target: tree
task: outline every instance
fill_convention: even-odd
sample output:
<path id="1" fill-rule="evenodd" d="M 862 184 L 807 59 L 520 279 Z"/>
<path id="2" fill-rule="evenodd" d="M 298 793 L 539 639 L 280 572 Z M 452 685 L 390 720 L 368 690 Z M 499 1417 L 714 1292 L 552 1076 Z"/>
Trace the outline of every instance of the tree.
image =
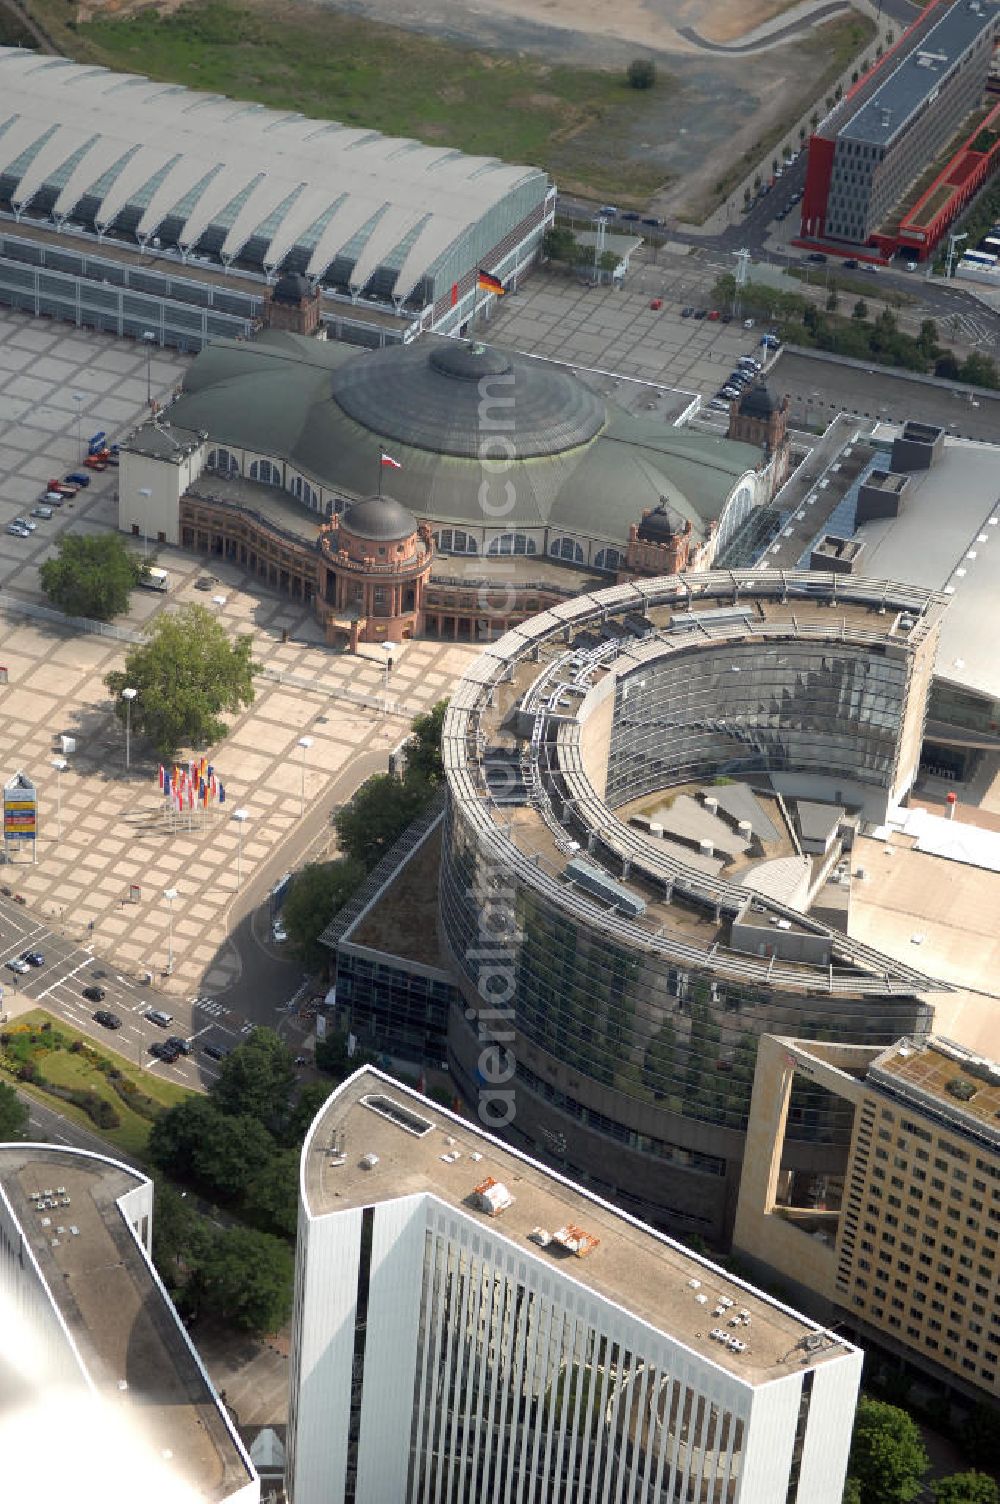
<path id="1" fill-rule="evenodd" d="M 862 321 L 866 319 L 869 311 L 868 306 L 864 299 L 858 299 L 852 311 L 852 316 L 855 320 Z"/>
<path id="2" fill-rule="evenodd" d="M 139 583 L 143 572 L 142 563 L 132 556 L 118 533 L 91 535 L 63 534 L 58 540 L 56 557 L 42 563 L 39 574 L 43 590 L 54 605 L 69 615 L 107 621 L 128 609 L 131 592 Z"/>
<path id="3" fill-rule="evenodd" d="M 148 736 L 160 758 L 171 758 L 181 747 L 204 747 L 223 738 L 226 728 L 219 714 L 236 711 L 254 702 L 253 676 L 260 666 L 251 659 L 252 638 L 241 634 L 231 644 L 221 624 L 201 605 L 189 605 L 174 613 L 161 615 L 147 630 L 147 641 L 129 650 L 124 669 L 110 672 L 103 681 L 116 701 L 116 713 L 123 722 L 127 714 L 121 691 L 128 685 L 137 691 L 131 710 L 132 727 Z"/>
<path id="4" fill-rule="evenodd" d="M 339 1033 L 328 1033 L 326 1039 L 316 1044 L 315 1059 L 317 1067 L 333 1077 L 338 1083 L 367 1063 L 372 1063 L 374 1057 L 363 1050 L 357 1048 L 352 1056 L 348 1055 L 346 1035 Z"/>
<path id="5" fill-rule="evenodd" d="M 345 855 L 360 862 L 366 870 L 371 870 L 407 827 L 426 806 L 432 790 L 422 778 L 410 776 L 401 781 L 387 774 L 373 776 L 359 789 L 350 803 L 339 810 L 335 818 L 335 825 L 340 846 Z"/>
<path id="6" fill-rule="evenodd" d="M 834 312 L 838 309 L 839 300 L 836 282 L 830 284 L 825 306 L 828 311 Z"/>
<path id="7" fill-rule="evenodd" d="M 633 88 L 639 90 L 646 90 L 655 86 L 656 80 L 656 65 L 652 59 L 638 58 L 631 61 L 628 66 L 626 72 L 629 85 Z"/>
<path id="8" fill-rule="evenodd" d="M 305 1083 L 299 1094 L 285 1128 L 284 1138 L 286 1143 L 297 1150 L 301 1145 L 314 1119 L 335 1088 L 335 1084 L 326 1081 L 318 1080 Z M 353 1063 L 347 1062 L 348 1067 L 344 1073 L 346 1077 L 355 1067 Z M 318 1041 L 316 1047 L 318 1052 L 327 1041 Z"/>
<path id="9" fill-rule="evenodd" d="M 961 373 L 961 366 L 955 355 L 950 351 L 946 351 L 936 359 L 934 366 L 934 373 L 937 377 L 949 380 L 959 380 Z"/>
<path id="10" fill-rule="evenodd" d="M 0 1142 L 10 1142 L 22 1140 L 26 1137 L 29 1115 L 28 1108 L 18 1096 L 14 1088 L 6 1083 L 0 1083 Z"/>
<path id="11" fill-rule="evenodd" d="M 861 1499 L 860 1486 L 856 1478 L 848 1476 L 845 1481 L 845 1486 L 842 1498 L 842 1504 L 861 1504 Z"/>
<path id="12" fill-rule="evenodd" d="M 220 1073 L 210 1088 L 210 1101 L 223 1113 L 237 1118 L 246 1115 L 254 1117 L 271 1132 L 279 1132 L 287 1120 L 296 1079 L 292 1053 L 273 1030 L 258 1027 L 222 1061 Z"/>
<path id="13" fill-rule="evenodd" d="M 233 1201 L 242 1197 L 263 1167 L 268 1165 L 274 1157 L 274 1141 L 262 1123 L 249 1114 L 229 1116 L 215 1109 L 216 1122 L 210 1134 L 200 1138 L 193 1148 L 191 1157 L 194 1176 L 206 1190 L 224 1200 Z"/>
<path id="14" fill-rule="evenodd" d="M 543 240 L 543 251 L 545 256 L 552 260 L 573 263 L 576 257 L 578 243 L 572 230 L 564 226 L 555 225 L 545 232 Z"/>
<path id="15" fill-rule="evenodd" d="M 961 368 L 961 380 L 967 383 L 988 388 L 996 388 L 1000 382 L 996 365 L 992 358 L 984 356 L 977 352 L 973 352 L 964 361 Z"/>
<path id="16" fill-rule="evenodd" d="M 258 1168 L 244 1188 L 242 1202 L 244 1215 L 262 1230 L 293 1239 L 296 1235 L 298 1212 L 298 1184 L 299 1153 L 297 1149 L 289 1149 L 272 1155 L 269 1160 Z"/>
<path id="17" fill-rule="evenodd" d="M 195 1178 L 194 1155 L 199 1143 L 215 1131 L 221 1113 L 207 1097 L 190 1096 L 159 1116 L 151 1125 L 148 1142 L 149 1156 L 154 1165 L 168 1172 L 177 1179 L 188 1180 Z"/>
<path id="18" fill-rule="evenodd" d="M 936 1504 L 1000 1504 L 1000 1490 L 995 1480 L 987 1474 L 975 1470 L 951 1475 L 931 1483 L 931 1490 Z"/>
<path id="19" fill-rule="evenodd" d="M 423 777 L 429 785 L 440 783 L 444 775 L 441 749 L 443 722 L 448 702 L 445 698 L 436 703 L 427 714 L 417 716 L 412 723 L 412 735 L 406 745 L 406 772 Z"/>
<path id="20" fill-rule="evenodd" d="M 963 1451 L 976 1466 L 995 1469 L 1000 1462 L 1000 1410 L 987 1402 L 978 1402 L 961 1428 L 960 1439 Z"/>
<path id="21" fill-rule="evenodd" d="M 929 1467 L 929 1461 L 916 1423 L 905 1411 L 880 1401 L 862 1397 L 856 1414 L 848 1472 L 858 1481 L 860 1504 L 908 1504 L 921 1493 L 923 1478 Z"/>
<path id="22" fill-rule="evenodd" d="M 330 955 L 319 945 L 319 937 L 334 915 L 348 900 L 361 883 L 365 875 L 365 869 L 358 861 L 348 858 L 342 858 L 332 862 L 309 864 L 296 875 L 283 905 L 283 922 L 297 955 L 310 967 L 319 967 Z"/>
<path id="23" fill-rule="evenodd" d="M 212 1239 L 199 1260 L 188 1293 L 188 1300 L 199 1312 L 208 1312 L 223 1322 L 253 1334 L 276 1331 L 287 1319 L 291 1310 L 294 1265 L 292 1255 L 286 1243 L 272 1235 L 247 1228 L 232 1225 Z"/>

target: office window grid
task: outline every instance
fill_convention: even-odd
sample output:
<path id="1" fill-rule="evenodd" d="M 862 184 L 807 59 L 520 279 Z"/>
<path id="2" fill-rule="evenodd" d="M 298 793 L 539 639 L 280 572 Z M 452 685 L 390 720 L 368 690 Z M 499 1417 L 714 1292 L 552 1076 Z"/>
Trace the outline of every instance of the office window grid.
<path id="1" fill-rule="evenodd" d="M 642 1352 L 620 1333 L 602 1330 L 593 1304 L 534 1270 L 508 1250 L 438 1212 L 426 1232 L 407 1496 L 408 1504 L 460 1504 L 472 1497 L 510 1504 L 539 1504 L 557 1495 L 569 1501 L 608 1497 L 618 1504 L 658 1504 L 679 1498 L 699 1499 L 700 1504 L 728 1504 L 737 1497 L 744 1440 L 744 1422 L 682 1376 L 684 1367 L 651 1342 Z M 631 1324 L 638 1339 L 646 1336 L 639 1323 Z"/>
<path id="2" fill-rule="evenodd" d="M 891 1141 L 893 1167 L 903 1172 L 894 1177 L 901 1190 L 911 1236 L 920 1235 L 919 1269 L 915 1277 L 892 1228 L 898 1223 L 877 1183 L 886 1172 L 873 1165 L 864 1200 L 865 1230 L 876 1236 L 859 1244 L 849 1275 L 851 1305 L 873 1323 L 899 1329 L 901 1322 L 894 1312 L 906 1312 L 908 1340 L 963 1376 L 975 1375 L 978 1385 L 997 1390 L 1000 1341 L 1000 1286 L 994 1245 L 1000 1228 L 1000 1186 L 994 1185 L 989 1203 L 983 1200 L 988 1186 L 975 1170 L 1000 1178 L 1000 1168 L 978 1157 L 958 1141 L 902 1117 L 897 1130 L 881 1129 Z M 870 1254 L 877 1249 L 884 1284 L 869 1284 Z M 864 1177 L 857 1141 L 852 1161 L 852 1179 Z M 932 1163 L 930 1186 L 939 1193 L 923 1199 L 927 1173 L 919 1161 Z M 875 1156 L 889 1159 L 889 1151 L 876 1147 Z M 905 1298 L 887 1295 L 889 1284 Z M 920 1284 L 931 1286 L 930 1301 Z M 883 1109 L 883 1119 L 891 1121 L 893 1116 Z"/>

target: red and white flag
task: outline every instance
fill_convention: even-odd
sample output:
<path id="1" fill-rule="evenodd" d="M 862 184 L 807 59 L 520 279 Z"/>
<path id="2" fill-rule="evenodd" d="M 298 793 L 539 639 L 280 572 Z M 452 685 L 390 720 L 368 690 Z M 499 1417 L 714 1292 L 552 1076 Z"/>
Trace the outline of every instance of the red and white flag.
<path id="1" fill-rule="evenodd" d="M 402 468 L 401 463 L 383 450 L 380 453 L 380 462 L 382 467 L 386 467 L 398 470 Z"/>

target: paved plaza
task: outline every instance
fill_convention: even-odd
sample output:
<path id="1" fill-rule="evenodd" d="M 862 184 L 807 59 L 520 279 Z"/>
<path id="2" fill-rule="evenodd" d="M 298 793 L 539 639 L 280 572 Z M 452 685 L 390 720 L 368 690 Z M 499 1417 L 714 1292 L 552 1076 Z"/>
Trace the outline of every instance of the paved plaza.
<path id="1" fill-rule="evenodd" d="M 666 253 L 655 266 L 638 262 L 621 289 L 610 286 L 589 287 L 579 278 L 543 270 L 533 274 L 515 295 L 506 296 L 487 324 L 476 327 L 479 336 L 525 352 L 550 357 L 577 367 L 608 371 L 705 395 L 715 392 L 739 355 L 755 348 L 760 331 L 746 331 L 738 320 L 730 324 L 680 317 L 683 304 L 706 308 L 713 281 L 732 266 Z M 654 298 L 664 299 L 664 307 L 655 311 L 650 305 Z"/>
<path id="2" fill-rule="evenodd" d="M 356 658 L 326 648 L 311 611 L 272 593 L 233 565 L 160 546 L 156 560 L 170 573 L 170 594 L 136 590 L 129 615 L 115 624 L 138 631 L 155 612 L 192 601 L 209 607 L 232 634 L 251 633 L 254 656 L 263 666 L 253 707 L 233 720 L 228 738 L 208 754 L 226 788 L 226 805 L 171 823 L 159 790 L 156 761 L 135 737 L 131 769 L 126 773 L 124 736 L 101 680 L 121 662 L 128 643 L 98 633 L 83 635 L 22 613 L 41 600 L 37 572 L 61 530 L 105 530 L 116 525 L 115 472 L 108 472 L 26 540 L 0 533 L 0 659 L 8 681 L 0 686 L 0 739 L 3 779 L 23 770 L 37 785 L 40 799 L 37 865 L 21 854 L 5 868 L 5 881 L 49 922 L 131 974 L 152 971 L 160 983 L 172 937 L 174 973 L 160 984 L 177 994 L 221 990 L 236 978 L 241 960 L 227 940 L 230 924 L 242 914 L 237 896 L 239 828 L 232 811 L 247 810 L 240 864 L 243 893 L 284 847 L 304 851 L 326 822 L 332 792 L 340 803 L 406 733 L 410 716 L 446 696 L 476 651 L 467 645 L 409 642 L 395 658 L 389 714 L 385 714 L 382 653 Z M 65 473 L 77 459 L 75 391 L 81 393 L 83 441 L 99 426 L 114 436 L 135 421 L 146 399 L 146 352 L 125 340 L 38 322 L 5 311 L 0 314 L 0 397 L 4 417 L 0 525 L 31 509 L 47 476 Z M 171 390 L 184 367 L 184 356 L 156 351 L 152 361 L 153 395 Z M 77 740 L 65 772 L 52 770 L 61 733 Z M 208 567 L 217 578 L 210 594 L 194 589 Z M 313 738 L 303 760 L 299 737 Z"/>

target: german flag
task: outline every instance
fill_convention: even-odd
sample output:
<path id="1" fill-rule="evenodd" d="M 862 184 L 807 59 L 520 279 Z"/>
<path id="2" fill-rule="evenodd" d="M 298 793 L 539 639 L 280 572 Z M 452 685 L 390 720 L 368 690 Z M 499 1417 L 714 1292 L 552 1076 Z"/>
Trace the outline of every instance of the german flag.
<path id="1" fill-rule="evenodd" d="M 477 285 L 479 289 L 493 293 L 500 298 L 505 295 L 505 289 L 500 279 L 487 271 L 479 269 L 477 275 Z"/>

